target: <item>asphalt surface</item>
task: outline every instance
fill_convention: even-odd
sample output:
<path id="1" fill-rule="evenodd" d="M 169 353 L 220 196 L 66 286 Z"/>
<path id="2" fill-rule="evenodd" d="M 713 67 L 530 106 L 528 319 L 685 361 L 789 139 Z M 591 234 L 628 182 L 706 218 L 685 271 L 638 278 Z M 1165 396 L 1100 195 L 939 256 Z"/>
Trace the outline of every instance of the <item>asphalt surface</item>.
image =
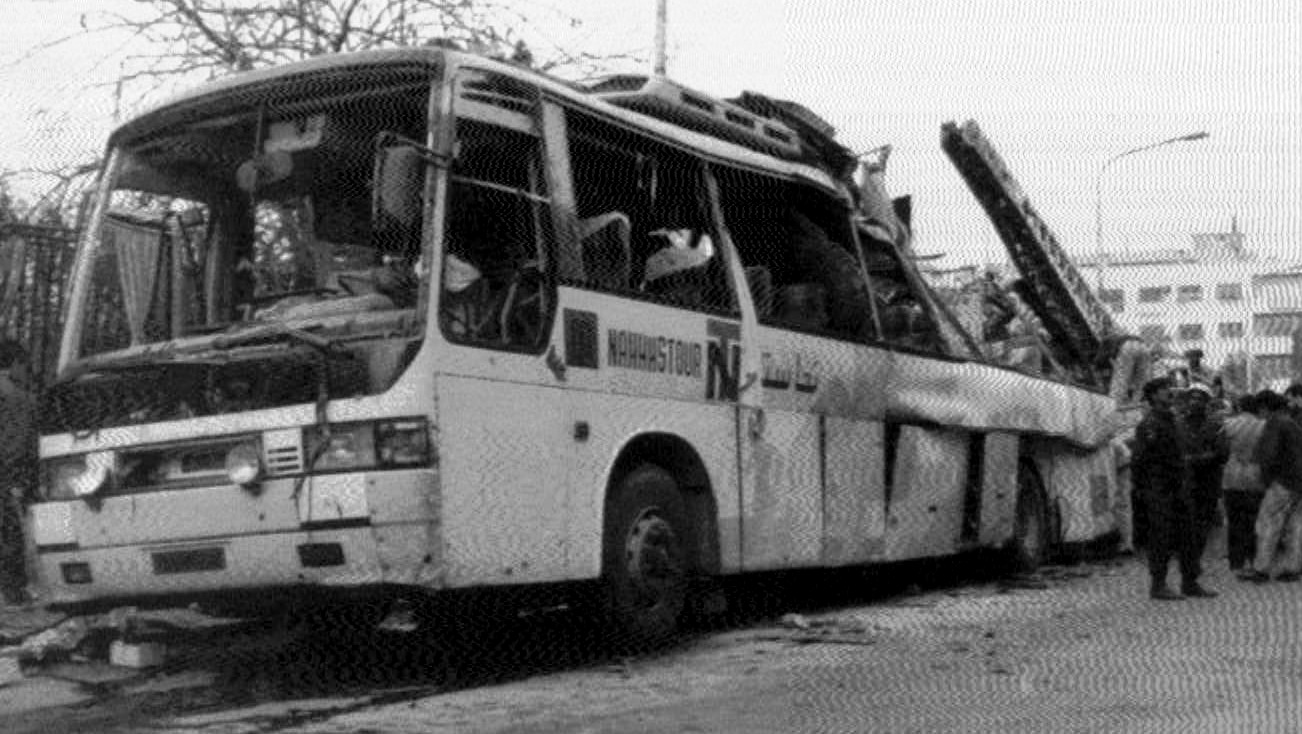
<path id="1" fill-rule="evenodd" d="M 1215 600 L 1149 601 L 1142 558 L 1126 558 L 1057 566 L 1030 577 L 1002 579 L 981 559 L 854 572 L 770 576 L 748 580 L 730 590 L 734 612 L 711 629 L 696 629 L 668 649 L 629 655 L 575 615 L 562 611 L 464 627 L 453 642 L 397 623 L 384 632 L 342 629 L 296 637 L 263 624 L 211 625 L 195 618 L 153 623 L 151 634 L 169 642 L 169 661 L 160 669 L 141 671 L 110 667 L 97 659 L 108 638 L 91 634 L 71 659 L 29 667 L 24 679 L 0 688 L 0 731 L 327 732 L 475 732 L 1130 731 L 1145 732 L 1302 731 L 1302 583 L 1253 585 L 1234 579 L 1219 561 L 1209 558 L 1208 584 L 1223 591 Z"/>

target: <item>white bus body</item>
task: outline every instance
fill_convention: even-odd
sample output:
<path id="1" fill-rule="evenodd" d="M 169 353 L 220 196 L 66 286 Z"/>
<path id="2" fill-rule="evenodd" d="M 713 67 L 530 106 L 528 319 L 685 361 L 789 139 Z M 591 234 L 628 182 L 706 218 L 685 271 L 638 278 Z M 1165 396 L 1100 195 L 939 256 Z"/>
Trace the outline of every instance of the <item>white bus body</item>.
<path id="1" fill-rule="evenodd" d="M 30 517 L 39 570 L 51 602 L 76 608 L 206 598 L 254 601 L 302 591 L 441 590 L 605 579 L 618 619 L 639 634 L 671 630 L 690 579 L 760 570 L 871 564 L 1037 541 L 1084 542 L 1113 532 L 1112 404 L 1105 396 L 956 355 L 934 335 L 891 332 L 879 300 L 853 300 L 869 280 L 846 186 L 820 169 L 631 111 L 526 70 L 450 51 L 426 49 L 349 55 L 231 77 L 147 113 L 114 133 L 95 212 L 80 250 L 60 364 L 41 440 L 43 483 Z M 848 259 L 855 287 L 820 282 L 820 269 Z"/>

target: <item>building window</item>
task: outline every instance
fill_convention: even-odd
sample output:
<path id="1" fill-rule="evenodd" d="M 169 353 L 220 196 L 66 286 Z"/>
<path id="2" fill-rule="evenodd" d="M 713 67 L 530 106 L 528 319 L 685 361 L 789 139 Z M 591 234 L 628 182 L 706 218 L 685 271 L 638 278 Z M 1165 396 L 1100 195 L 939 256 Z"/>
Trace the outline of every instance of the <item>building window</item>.
<path id="1" fill-rule="evenodd" d="M 1120 289 L 1100 289 L 1098 293 L 1100 301 L 1109 307 L 1111 311 L 1119 313 L 1124 311 L 1124 291 Z"/>
<path id="2" fill-rule="evenodd" d="M 1265 354 L 1257 356 L 1255 360 L 1254 379 L 1258 384 L 1267 384 L 1277 381 L 1286 380 L 1292 378 L 1291 355 L 1285 354 Z"/>
<path id="3" fill-rule="evenodd" d="M 1218 324 L 1218 337 L 1225 339 L 1238 339 L 1244 337 L 1244 324 L 1241 322 L 1222 322 Z"/>
<path id="4" fill-rule="evenodd" d="M 1162 341 L 1166 336 L 1166 330 L 1162 325 L 1154 324 L 1140 325 L 1139 331 L 1139 335 L 1145 342 L 1152 343 L 1156 343 Z"/>
<path id="5" fill-rule="evenodd" d="M 1168 285 L 1158 287 L 1149 287 L 1141 288 L 1138 293 L 1138 301 L 1141 303 L 1158 303 L 1163 301 L 1169 296 L 1171 289 Z"/>
<path id="6" fill-rule="evenodd" d="M 1177 303 L 1186 303 L 1202 301 L 1202 287 L 1199 285 L 1184 285 L 1179 287 L 1177 294 Z"/>
<path id="7" fill-rule="evenodd" d="M 1258 314 L 1253 317 L 1253 335 L 1261 337 L 1289 337 L 1302 321 L 1297 313 L 1281 313 L 1277 314 Z"/>
<path id="8" fill-rule="evenodd" d="M 1178 331 L 1180 341 L 1197 341 L 1203 339 L 1203 324 L 1180 324 Z"/>
<path id="9" fill-rule="evenodd" d="M 1239 301 L 1243 299 L 1242 284 L 1238 283 L 1221 283 L 1216 285 L 1216 298 L 1220 301 Z"/>

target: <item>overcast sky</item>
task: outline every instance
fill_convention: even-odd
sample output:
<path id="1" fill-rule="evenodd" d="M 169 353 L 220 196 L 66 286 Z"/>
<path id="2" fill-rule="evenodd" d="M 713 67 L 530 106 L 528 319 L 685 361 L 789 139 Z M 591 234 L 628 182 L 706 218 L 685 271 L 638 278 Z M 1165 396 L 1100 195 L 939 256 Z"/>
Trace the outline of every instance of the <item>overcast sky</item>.
<path id="1" fill-rule="evenodd" d="M 941 123 L 976 118 L 1063 244 L 1075 252 L 1093 252 L 1095 245 L 1095 187 L 1102 164 L 1124 150 L 1200 130 L 1210 139 L 1167 146 L 1118 160 L 1101 180 L 1105 248 L 1131 251 L 1184 245 L 1192 232 L 1226 230 L 1235 214 L 1250 243 L 1264 251 L 1302 258 L 1302 5 L 1291 0 L 1098 0 L 1073 2 L 993 0 L 670 0 L 669 75 L 720 97 L 752 90 L 801 102 L 834 123 L 844 144 L 859 151 L 888 143 L 895 146 L 888 174 L 893 194 L 913 194 L 917 243 L 923 252 L 947 252 L 950 264 L 1002 256 L 1002 246 L 938 144 Z M 25 58 L 32 45 L 77 31 L 79 12 L 125 0 L 4 0 L 5 20 L 0 35 L 0 169 L 55 164 L 95 153 L 113 123 L 112 79 L 124 50 L 111 38 L 66 45 Z M 545 34 L 593 50 L 638 50 L 649 56 L 655 0 L 554 0 L 554 4 L 586 21 L 581 31 L 546 27 Z"/>

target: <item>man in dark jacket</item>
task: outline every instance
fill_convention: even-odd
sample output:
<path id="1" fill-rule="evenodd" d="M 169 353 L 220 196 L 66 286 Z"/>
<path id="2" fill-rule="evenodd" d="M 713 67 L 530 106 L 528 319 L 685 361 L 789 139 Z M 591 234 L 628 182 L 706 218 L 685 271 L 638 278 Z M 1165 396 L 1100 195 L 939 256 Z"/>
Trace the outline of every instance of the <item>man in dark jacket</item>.
<path id="1" fill-rule="evenodd" d="M 1144 385 L 1143 394 L 1150 409 L 1136 429 L 1132 469 L 1138 497 L 1145 507 L 1148 520 L 1148 560 L 1151 579 L 1150 597 L 1159 600 L 1176 600 L 1186 597 L 1213 597 L 1216 593 L 1201 586 L 1198 581 L 1201 571 L 1188 478 L 1185 447 L 1187 443 L 1178 426 L 1173 411 L 1172 384 L 1170 378 L 1155 378 Z M 1170 589 L 1166 582 L 1171 555 L 1178 557 L 1183 595 Z"/>
<path id="2" fill-rule="evenodd" d="M 1302 429 L 1289 415 L 1288 401 L 1277 393 L 1264 391 L 1258 394 L 1258 408 L 1266 423 L 1257 447 L 1256 459 L 1259 465 L 1262 483 L 1267 487 L 1256 521 L 1257 548 L 1253 569 L 1242 577 L 1248 580 L 1262 582 L 1270 580 L 1273 569 L 1279 581 L 1295 581 L 1302 577 Z"/>
<path id="3" fill-rule="evenodd" d="M 1208 385 L 1196 382 L 1192 384 L 1186 395 L 1185 409 L 1180 426 L 1185 438 L 1186 468 L 1194 521 L 1194 535 L 1192 541 L 1199 558 L 1203 555 L 1209 536 L 1219 522 L 1219 513 L 1222 471 L 1228 456 L 1228 444 L 1222 432 L 1223 421 L 1212 415 L 1210 409 L 1213 393 Z"/>

